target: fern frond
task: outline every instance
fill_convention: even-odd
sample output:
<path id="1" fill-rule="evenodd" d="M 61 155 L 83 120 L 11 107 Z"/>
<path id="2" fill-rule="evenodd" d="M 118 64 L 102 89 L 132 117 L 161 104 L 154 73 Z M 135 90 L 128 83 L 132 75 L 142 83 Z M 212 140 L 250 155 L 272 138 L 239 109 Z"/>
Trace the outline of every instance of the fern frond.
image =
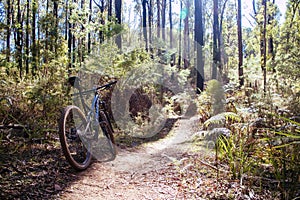
<path id="1" fill-rule="evenodd" d="M 227 121 L 229 120 L 236 121 L 241 121 L 241 120 L 240 116 L 235 113 L 231 112 L 224 112 L 219 114 L 218 114 L 214 116 L 213 116 L 209 119 L 204 122 L 204 127 L 208 127 L 208 126 L 213 124 L 214 125 L 218 125 L 223 124 Z"/>

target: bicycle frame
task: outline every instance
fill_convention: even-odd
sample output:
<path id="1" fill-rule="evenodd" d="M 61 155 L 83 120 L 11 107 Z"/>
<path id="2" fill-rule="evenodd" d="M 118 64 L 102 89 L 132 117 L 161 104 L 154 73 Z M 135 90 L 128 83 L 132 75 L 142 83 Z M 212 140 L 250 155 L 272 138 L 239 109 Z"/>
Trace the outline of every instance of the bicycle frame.
<path id="1" fill-rule="evenodd" d="M 79 92 L 72 95 L 72 96 L 79 95 L 81 104 L 83 108 L 85 114 L 87 118 L 87 129 L 86 127 L 85 133 L 87 132 L 91 122 L 94 120 L 92 120 L 93 116 L 93 113 L 95 113 L 94 119 L 96 124 L 97 122 L 101 127 L 101 122 L 102 120 L 100 114 L 99 116 L 101 109 L 104 113 L 108 121 L 108 125 L 106 122 L 106 126 L 107 124 L 113 133 L 114 132 L 112 128 L 112 126 L 108 118 L 108 116 L 106 112 L 106 105 L 104 101 L 101 101 L 100 95 L 98 94 L 98 90 L 107 88 L 116 83 L 116 81 L 110 83 L 96 88 L 84 91 L 82 91 L 82 89 L 80 85 L 79 84 L 75 84 L 75 78 L 72 78 L 68 81 L 72 84 L 71 85 L 78 89 Z M 85 103 L 83 95 L 91 93 L 94 92 L 94 98 L 93 98 L 91 107 L 90 107 Z M 99 126 L 95 126 L 97 127 L 95 138 L 97 138 L 99 133 Z"/>
<path id="2" fill-rule="evenodd" d="M 115 81 L 90 90 L 83 91 L 79 83 L 80 79 L 76 77 L 70 77 L 69 82 L 73 87 L 78 89 L 79 93 L 72 94 L 73 97 L 76 96 L 75 101 L 77 105 L 70 105 L 64 108 L 59 123 L 59 137 L 64 155 L 71 166 L 78 170 L 84 170 L 89 166 L 92 160 L 92 156 L 102 155 L 102 146 L 103 141 L 107 147 L 104 147 L 103 151 L 110 150 L 109 160 L 115 159 L 116 154 L 116 150 L 114 146 L 114 141 L 113 130 L 110 123 L 104 100 L 101 99 L 100 91 L 108 88 L 117 82 Z M 85 103 L 86 98 L 85 94 L 93 94 L 93 97 L 89 96 L 88 101 L 91 101 L 91 106 L 89 103 Z M 108 155 L 104 154 L 104 158 L 107 160 Z M 98 138 L 102 133 L 104 137 Z"/>

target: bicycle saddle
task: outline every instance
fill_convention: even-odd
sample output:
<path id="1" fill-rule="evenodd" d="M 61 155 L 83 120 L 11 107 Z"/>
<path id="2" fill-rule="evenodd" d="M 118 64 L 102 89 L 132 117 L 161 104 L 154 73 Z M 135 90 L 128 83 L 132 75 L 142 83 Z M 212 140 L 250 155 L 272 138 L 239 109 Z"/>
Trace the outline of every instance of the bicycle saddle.
<path id="1" fill-rule="evenodd" d="M 76 88 L 80 88 L 79 87 L 80 78 L 76 76 L 72 76 L 68 78 L 68 81 L 71 85 L 72 86 Z"/>

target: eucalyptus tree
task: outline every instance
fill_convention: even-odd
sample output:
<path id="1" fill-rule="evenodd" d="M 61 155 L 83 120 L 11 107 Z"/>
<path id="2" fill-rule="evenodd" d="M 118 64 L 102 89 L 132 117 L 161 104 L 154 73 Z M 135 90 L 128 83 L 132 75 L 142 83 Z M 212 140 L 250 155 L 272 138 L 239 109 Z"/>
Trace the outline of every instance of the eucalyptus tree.
<path id="1" fill-rule="evenodd" d="M 160 38 L 160 30 L 161 26 L 160 21 L 160 17 L 161 5 L 160 7 L 161 3 L 160 5 L 160 0 L 156 0 L 157 10 L 157 38 Z"/>
<path id="2" fill-rule="evenodd" d="M 185 0 L 185 8 L 184 23 L 184 27 L 183 50 L 184 67 L 185 69 L 189 67 L 190 62 L 189 57 L 189 49 L 190 51 L 189 44 L 190 46 L 189 42 L 190 30 L 189 24 L 190 10 L 190 0 Z"/>
<path id="3" fill-rule="evenodd" d="M 36 26 L 36 18 L 38 10 L 38 0 L 32 0 L 32 21 L 31 19 L 32 37 L 31 39 L 32 43 L 32 49 L 31 47 L 32 55 L 32 66 L 31 73 L 34 77 L 36 74 L 36 73 L 38 65 L 38 48 L 36 40 L 36 31 L 37 33 Z"/>
<path id="4" fill-rule="evenodd" d="M 23 24 L 22 9 L 21 0 L 17 0 L 17 20 L 14 20 L 13 23 L 15 27 L 15 36 L 16 54 L 16 58 L 17 64 L 19 71 L 19 77 L 22 78 L 23 74 Z"/>
<path id="5" fill-rule="evenodd" d="M 267 17 L 267 0 L 262 0 L 263 11 L 262 16 L 263 14 L 263 19 L 260 25 L 261 32 L 260 33 L 260 47 L 261 63 L 261 67 L 263 74 L 263 88 L 264 94 L 266 94 L 267 80 L 267 71 L 266 67 L 267 58 L 266 54 L 267 50 L 267 40 L 266 35 Z"/>
<path id="6" fill-rule="evenodd" d="M 271 61 L 273 73 L 277 72 L 276 71 L 274 66 L 275 58 L 275 43 L 273 31 L 270 30 L 269 32 L 268 30 L 268 43 L 267 41 L 268 49 L 268 59 L 272 60 Z M 269 29 L 267 30 L 275 28 L 273 27 L 276 26 L 277 26 L 275 18 L 276 16 L 276 12 L 277 12 L 275 8 L 275 0 L 269 0 L 269 7 L 271 7 L 271 9 L 269 9 L 267 17 L 267 26 L 270 27 L 266 29 Z"/>
<path id="7" fill-rule="evenodd" d="M 218 0 L 214 0 L 213 3 L 213 60 L 212 73 L 212 77 L 213 79 L 217 79 L 218 68 L 219 70 L 221 66 L 220 67 L 221 62 L 219 44 L 219 36 L 220 32 L 219 27 L 219 2 Z"/>
<path id="8" fill-rule="evenodd" d="M 238 8 L 237 17 L 238 41 L 238 54 L 239 56 L 238 67 L 239 85 L 242 86 L 244 85 L 244 81 L 243 66 L 243 50 L 242 33 L 242 19 L 241 4 L 241 0 L 238 0 Z"/>
<path id="9" fill-rule="evenodd" d="M 31 1 L 27 0 L 26 5 L 26 27 L 25 31 L 26 29 L 25 38 L 25 71 L 27 76 L 29 73 L 29 56 L 30 58 L 29 44 L 30 40 L 29 42 L 30 27 L 29 23 L 30 9 L 30 2 Z"/>
<path id="10" fill-rule="evenodd" d="M 178 45 L 179 43 L 178 52 L 179 56 L 178 60 L 178 64 L 177 64 L 179 68 L 181 68 L 181 64 L 182 56 L 181 51 L 182 53 L 182 29 L 181 31 L 182 27 L 182 21 L 183 5 L 181 0 L 180 3 L 180 12 L 179 27 L 179 41 Z"/>
<path id="11" fill-rule="evenodd" d="M 145 47 L 148 52 L 148 42 L 147 27 L 147 0 L 142 0 L 142 20 L 143 34 L 146 47 L 145 45 Z"/>
<path id="12" fill-rule="evenodd" d="M 219 27 L 218 42 L 219 57 L 220 61 L 219 66 L 220 75 L 222 76 L 223 81 L 227 81 L 228 78 L 227 77 L 228 75 L 226 71 L 225 73 L 224 67 L 226 64 L 226 54 L 224 46 L 223 35 L 223 25 L 225 12 L 227 5 L 227 4 L 229 0 L 225 0 L 223 1 L 219 1 L 220 6 L 222 6 L 219 12 L 220 12 L 219 23 Z"/>
<path id="13" fill-rule="evenodd" d="M 116 21 L 118 25 L 121 25 L 122 21 L 122 0 L 115 0 L 115 10 L 116 20 L 118 21 Z M 123 48 L 122 47 L 122 40 L 121 35 L 117 33 L 118 35 L 116 37 L 116 43 L 119 49 Z"/>
<path id="14" fill-rule="evenodd" d="M 196 80 L 196 87 L 200 90 L 197 90 L 198 95 L 204 88 L 204 67 L 203 48 L 204 44 L 203 37 L 203 25 L 202 6 L 202 0 L 194 0 L 195 14 L 195 21 L 194 19 L 195 25 L 194 24 L 195 31 L 194 36 L 195 38 L 197 55 L 196 60 L 196 67 L 197 71 Z"/>
<path id="15" fill-rule="evenodd" d="M 147 2 L 148 14 L 148 26 L 149 32 L 148 30 L 149 36 L 149 45 L 151 49 L 152 38 L 152 34 L 153 18 L 153 2 L 152 0 L 148 0 Z"/>
<path id="16" fill-rule="evenodd" d="M 165 32 L 166 26 L 166 10 L 167 4 L 166 6 L 167 1 L 166 0 L 162 0 L 161 13 L 161 17 L 162 21 L 160 22 L 162 22 L 161 26 L 162 30 L 162 38 L 165 42 L 166 38 L 166 30 Z"/>
<path id="17" fill-rule="evenodd" d="M 170 32 L 169 34 L 170 38 L 170 48 L 173 48 L 173 27 L 172 12 L 172 0 L 169 0 L 169 18 Z"/>
<path id="18" fill-rule="evenodd" d="M 7 9 L 6 14 L 6 62 L 9 63 L 10 61 L 10 43 L 11 37 L 10 39 L 11 34 L 12 18 L 12 14 L 13 8 L 12 10 L 11 0 L 7 0 L 7 2 L 6 7 L 7 5 L 6 11 Z M 6 70 L 7 72 L 9 71 L 7 70 Z"/>
<path id="19" fill-rule="evenodd" d="M 89 7 L 88 20 L 88 24 L 90 25 L 92 21 L 92 19 L 93 5 L 92 7 L 93 0 L 89 0 Z M 91 31 L 88 31 L 88 35 L 87 38 L 88 36 L 87 49 L 87 53 L 89 54 L 91 51 Z"/>

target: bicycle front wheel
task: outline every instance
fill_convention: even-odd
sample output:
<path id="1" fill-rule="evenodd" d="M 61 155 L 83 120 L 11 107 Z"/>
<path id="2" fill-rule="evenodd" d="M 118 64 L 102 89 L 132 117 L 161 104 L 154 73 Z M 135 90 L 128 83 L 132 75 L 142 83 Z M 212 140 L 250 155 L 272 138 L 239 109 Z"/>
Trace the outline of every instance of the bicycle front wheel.
<path id="1" fill-rule="evenodd" d="M 90 128 L 86 118 L 82 111 L 76 106 L 71 105 L 66 107 L 63 112 L 59 123 L 59 136 L 63 152 L 67 160 L 74 169 L 79 170 L 84 170 L 89 166 L 91 162 L 92 156 L 89 150 L 91 148 L 83 144 L 81 136 L 89 133 Z"/>

